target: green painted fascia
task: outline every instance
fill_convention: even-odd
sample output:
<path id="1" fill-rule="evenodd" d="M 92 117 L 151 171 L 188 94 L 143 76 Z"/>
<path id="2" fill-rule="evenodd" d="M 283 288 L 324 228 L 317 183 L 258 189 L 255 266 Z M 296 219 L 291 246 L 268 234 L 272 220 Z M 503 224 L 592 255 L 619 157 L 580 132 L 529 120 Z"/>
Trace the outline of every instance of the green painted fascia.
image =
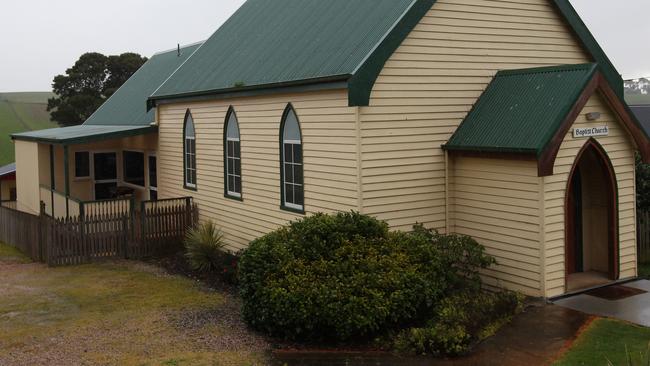
<path id="1" fill-rule="evenodd" d="M 348 81 L 351 75 L 339 75 L 329 77 L 280 83 L 259 85 L 253 86 L 205 91 L 201 91 L 189 93 L 158 97 L 150 97 L 147 101 L 147 108 L 148 110 L 159 105 L 164 104 L 186 102 L 195 102 L 209 100 L 217 98 L 224 99 L 243 97 L 289 93 L 297 93 L 319 91 L 343 89 L 348 89 Z"/>
<path id="2" fill-rule="evenodd" d="M 553 0 L 554 3 L 578 37 L 597 63 L 601 66 L 601 71 L 612 87 L 620 98 L 624 99 L 624 83 L 621 76 L 611 61 L 598 43 L 593 35 L 568 0 Z"/>
<path id="3" fill-rule="evenodd" d="M 532 155 L 537 156 L 537 149 L 532 148 L 504 148 L 496 146 L 487 146 L 481 147 L 456 145 L 452 146 L 446 145 L 442 145 L 442 149 L 448 151 L 468 152 L 483 153 L 498 153 L 517 154 Z"/>
<path id="4" fill-rule="evenodd" d="M 581 86 L 577 91 L 575 95 L 572 96 L 571 103 L 568 103 L 566 107 L 560 115 L 559 120 L 554 121 L 554 128 L 544 137 L 543 141 L 545 141 L 544 146 L 538 147 L 537 152 L 538 159 L 544 152 L 548 147 L 552 140 L 554 136 L 560 128 L 562 124 L 580 98 L 580 97 L 594 77 L 595 77 L 596 73 L 600 68 L 598 64 L 592 64 L 591 68 L 587 76 L 585 77 Z M 574 69 L 579 69 L 580 64 L 575 66 L 579 66 Z M 562 70 L 560 67 L 558 70 Z"/>
<path id="5" fill-rule="evenodd" d="M 592 76 L 599 66 L 595 63 L 585 63 L 583 64 L 569 64 L 563 65 L 547 66 L 525 69 L 518 69 L 502 70 L 497 72 L 496 76 L 503 76 L 524 75 L 537 73 L 552 72 L 573 71 L 586 69 L 587 67 L 591 67 L 591 72 Z"/>
<path id="6" fill-rule="evenodd" d="M 487 153 L 531 154 L 538 157 L 542 154 L 546 147 L 551 141 L 556 132 L 560 127 L 562 123 L 580 97 L 580 96 L 589 83 L 594 77 L 599 69 L 598 64 L 580 64 L 576 65 L 562 65 L 547 67 L 541 67 L 526 69 L 519 69 L 498 71 L 488 86 L 474 104 L 470 111 L 451 137 L 446 144 L 442 145 L 443 149 L 449 151 L 459 151 Z M 553 73 L 577 71 L 583 70 L 587 72 L 581 82 L 580 88 L 572 95 L 566 97 L 567 104 L 560 113 L 558 119 L 552 122 L 553 127 L 546 135 L 542 137 L 543 145 L 517 148 L 502 146 L 487 146 L 463 145 L 451 144 L 461 132 L 463 127 L 468 123 L 468 118 L 476 113 L 477 109 L 485 99 L 485 95 L 490 92 L 490 87 L 498 78 L 516 76 L 523 76 L 544 73 Z"/>
<path id="7" fill-rule="evenodd" d="M 368 106 L 373 87 L 377 79 L 385 64 L 415 27 L 432 7 L 436 2 L 436 0 L 415 0 L 411 6 L 400 19 L 391 30 L 381 41 L 354 73 L 352 78 L 348 82 L 349 106 Z"/>
<path id="8" fill-rule="evenodd" d="M 123 131 L 110 132 L 74 138 L 66 138 L 58 139 L 13 135 L 11 136 L 12 140 L 22 141 L 37 142 L 47 144 L 68 145 L 83 144 L 96 142 L 113 139 L 137 136 L 158 132 L 158 126 L 150 126 L 136 129 L 131 129 Z"/>

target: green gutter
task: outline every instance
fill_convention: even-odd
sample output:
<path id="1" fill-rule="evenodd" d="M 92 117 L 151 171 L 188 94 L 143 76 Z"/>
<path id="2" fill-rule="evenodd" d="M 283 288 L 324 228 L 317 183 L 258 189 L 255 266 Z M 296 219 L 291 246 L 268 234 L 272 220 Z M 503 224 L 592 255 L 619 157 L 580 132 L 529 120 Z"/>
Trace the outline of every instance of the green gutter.
<path id="1" fill-rule="evenodd" d="M 160 104 L 165 104 L 179 102 L 190 102 L 208 100 L 218 97 L 223 99 L 228 98 L 252 96 L 285 93 L 296 93 L 314 91 L 342 89 L 347 89 L 347 82 L 352 75 L 336 75 L 322 78 L 309 79 L 269 84 L 265 84 L 204 91 L 193 92 L 166 96 L 152 96 L 147 99 L 147 111 Z"/>
<path id="2" fill-rule="evenodd" d="M 80 144 L 89 143 L 113 139 L 131 137 L 152 133 L 156 133 L 158 130 L 158 126 L 147 126 L 142 128 L 125 130 L 125 131 L 110 132 L 72 138 L 51 138 L 14 135 L 11 136 L 12 140 L 44 143 L 49 144 Z"/>
<path id="3" fill-rule="evenodd" d="M 537 149 L 533 148 L 518 148 L 510 147 L 488 146 L 462 146 L 454 145 L 453 147 L 446 144 L 442 145 L 442 149 L 447 151 L 454 152 L 465 152 L 488 153 L 501 153 L 524 154 L 528 154 L 532 155 L 537 156 Z"/>

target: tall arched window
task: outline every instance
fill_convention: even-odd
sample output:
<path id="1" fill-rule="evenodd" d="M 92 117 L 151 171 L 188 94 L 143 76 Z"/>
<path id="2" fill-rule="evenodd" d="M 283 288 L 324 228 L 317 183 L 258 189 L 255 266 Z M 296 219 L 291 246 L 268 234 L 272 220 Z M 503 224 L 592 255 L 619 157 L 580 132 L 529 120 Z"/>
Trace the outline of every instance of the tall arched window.
<path id="1" fill-rule="evenodd" d="M 241 159 L 241 148 L 240 134 L 237 117 L 232 106 L 227 113 L 224 129 L 224 155 L 225 195 L 230 198 L 241 199 L 242 195 Z"/>
<path id="2" fill-rule="evenodd" d="M 298 119 L 292 106 L 288 105 L 284 113 L 280 131 L 281 143 L 281 174 L 282 208 L 304 213 L 304 191 L 303 168 L 303 155 L 301 131 Z"/>
<path id="3" fill-rule="evenodd" d="M 194 122 L 190 111 L 188 110 L 185 117 L 184 126 L 184 183 L 186 188 L 196 189 L 197 176 L 196 171 L 196 138 Z"/>

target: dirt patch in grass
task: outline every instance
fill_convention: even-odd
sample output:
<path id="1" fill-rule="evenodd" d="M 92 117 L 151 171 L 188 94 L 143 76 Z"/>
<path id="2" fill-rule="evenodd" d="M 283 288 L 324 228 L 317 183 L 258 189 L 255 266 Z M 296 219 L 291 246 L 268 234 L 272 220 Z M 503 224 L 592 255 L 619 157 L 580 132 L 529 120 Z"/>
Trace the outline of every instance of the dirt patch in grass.
<path id="1" fill-rule="evenodd" d="M 157 267 L 137 262 L 117 261 L 103 264 L 61 268 L 51 268 L 38 264 L 0 264 L 0 330 L 0 365 L 26 364 L 71 365 L 91 364 L 150 365 L 256 365 L 265 363 L 269 345 L 265 339 L 249 331 L 239 316 L 239 301 L 228 293 L 210 289 L 195 281 L 172 275 Z M 0 257 L 0 263 L 4 263 L 4 257 Z"/>
<path id="2" fill-rule="evenodd" d="M 200 272 L 191 269 L 184 255 L 184 251 L 179 251 L 169 255 L 149 259 L 148 263 L 164 269 L 168 273 L 174 275 L 180 275 L 195 281 L 200 282 L 209 287 L 216 290 L 234 295 L 236 295 L 238 290 L 234 284 L 226 281 L 223 275 L 215 272 Z"/>

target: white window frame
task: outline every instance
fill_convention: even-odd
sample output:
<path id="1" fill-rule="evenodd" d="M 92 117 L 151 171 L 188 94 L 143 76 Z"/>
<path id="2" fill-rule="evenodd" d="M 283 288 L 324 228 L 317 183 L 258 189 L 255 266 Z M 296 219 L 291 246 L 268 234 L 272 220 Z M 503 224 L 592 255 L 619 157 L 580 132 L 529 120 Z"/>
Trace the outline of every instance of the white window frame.
<path id="1" fill-rule="evenodd" d="M 285 149 L 285 145 L 299 145 L 302 147 L 302 140 L 283 140 L 282 147 L 282 170 L 283 168 L 282 177 L 283 177 L 282 182 L 283 197 L 284 201 L 283 204 L 285 207 L 297 210 L 304 210 L 304 205 L 298 205 L 293 203 L 287 202 L 287 196 L 286 185 L 289 184 L 293 186 L 301 186 L 303 189 L 303 201 L 304 199 L 304 163 L 302 162 L 299 164 L 291 163 L 287 163 Z M 303 184 L 300 185 L 293 182 L 287 182 L 286 173 L 286 164 L 295 165 L 301 165 L 303 168 Z"/>
<path id="2" fill-rule="evenodd" d="M 240 175 L 236 175 L 235 173 L 231 174 L 228 168 L 228 159 L 234 159 L 239 160 L 241 168 L 241 144 L 240 146 L 239 158 L 230 157 L 229 152 L 228 146 L 228 142 L 237 142 L 241 143 L 241 138 L 233 138 L 227 137 L 226 140 L 226 164 L 225 168 L 226 174 L 226 181 L 225 183 L 227 188 L 226 190 L 228 195 L 233 197 L 240 198 L 242 197 L 242 192 L 237 192 L 231 191 L 229 183 L 229 176 L 235 177 L 239 177 L 241 183 L 242 176 L 241 175 L 241 169 L 240 170 Z"/>
<path id="3" fill-rule="evenodd" d="M 185 162 L 183 165 L 184 171 L 184 178 L 185 182 L 184 183 L 186 187 L 194 189 L 197 187 L 196 182 L 192 183 L 188 182 L 188 180 L 192 176 L 188 174 L 188 169 L 193 170 L 195 179 L 197 175 L 197 166 L 196 159 L 197 153 L 196 136 L 192 137 L 185 136 L 184 132 L 184 141 L 183 139 L 184 149 L 183 147 L 184 154 L 183 158 Z M 194 153 L 192 154 L 188 153 L 187 148 L 187 143 L 188 139 L 194 141 Z M 193 155 L 195 164 L 192 168 L 190 168 L 187 159 L 189 155 Z"/>

